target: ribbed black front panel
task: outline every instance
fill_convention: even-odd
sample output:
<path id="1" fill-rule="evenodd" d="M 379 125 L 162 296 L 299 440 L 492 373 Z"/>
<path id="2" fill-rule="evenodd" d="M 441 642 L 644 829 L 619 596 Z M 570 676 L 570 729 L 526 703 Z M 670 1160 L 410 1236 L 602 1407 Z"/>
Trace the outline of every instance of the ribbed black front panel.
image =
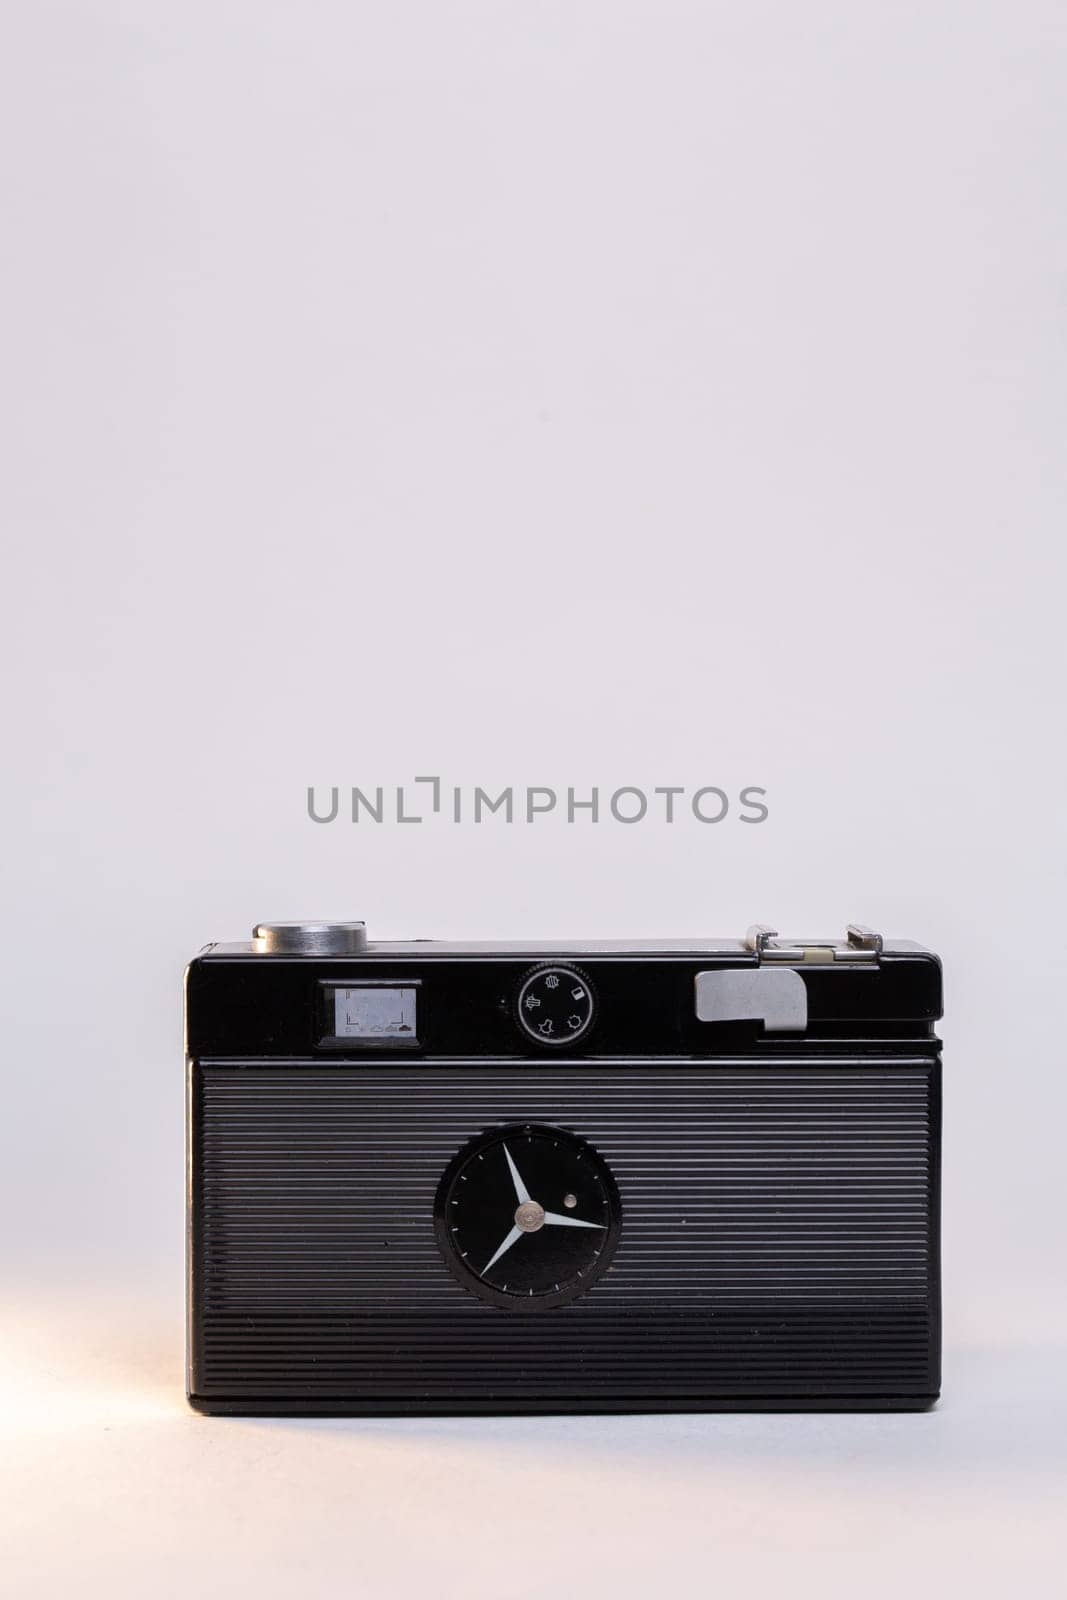
<path id="1" fill-rule="evenodd" d="M 938 1388 L 935 1144 L 938 1066 L 929 1059 L 865 1062 L 515 1064 L 202 1064 L 193 1068 L 193 1389 L 204 1398 L 499 1400 L 816 1398 L 927 1396 Z M 433 1198 L 442 1172 L 462 1144 L 493 1124 L 521 1121 L 558 1124 L 593 1142 L 615 1173 L 624 1212 L 613 1266 L 587 1296 L 552 1311 L 527 1316 L 485 1304 L 466 1291 L 443 1265 L 433 1231 Z"/>

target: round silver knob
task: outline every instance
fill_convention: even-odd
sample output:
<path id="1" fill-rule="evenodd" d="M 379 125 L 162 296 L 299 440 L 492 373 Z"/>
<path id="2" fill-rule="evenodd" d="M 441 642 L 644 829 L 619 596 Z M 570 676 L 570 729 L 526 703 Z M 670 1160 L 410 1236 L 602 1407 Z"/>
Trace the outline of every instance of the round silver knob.
<path id="1" fill-rule="evenodd" d="M 266 922 L 257 924 L 253 930 L 252 942 L 255 953 L 311 955 L 355 954 L 365 949 L 367 942 L 365 923 L 360 921 L 343 923 L 313 922 Z"/>

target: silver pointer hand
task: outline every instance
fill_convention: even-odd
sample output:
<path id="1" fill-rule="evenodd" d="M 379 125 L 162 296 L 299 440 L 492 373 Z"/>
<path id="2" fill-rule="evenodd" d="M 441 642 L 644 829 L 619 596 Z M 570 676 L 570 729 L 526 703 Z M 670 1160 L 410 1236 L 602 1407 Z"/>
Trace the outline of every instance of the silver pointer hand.
<path id="1" fill-rule="evenodd" d="M 518 1203 L 521 1205 L 530 1202 L 530 1196 L 505 1143 L 503 1148 L 512 1179 Z"/>
<path id="2" fill-rule="evenodd" d="M 523 1230 L 517 1226 L 513 1226 L 510 1231 L 482 1270 L 480 1275 L 484 1277 L 485 1273 L 523 1236 Z"/>

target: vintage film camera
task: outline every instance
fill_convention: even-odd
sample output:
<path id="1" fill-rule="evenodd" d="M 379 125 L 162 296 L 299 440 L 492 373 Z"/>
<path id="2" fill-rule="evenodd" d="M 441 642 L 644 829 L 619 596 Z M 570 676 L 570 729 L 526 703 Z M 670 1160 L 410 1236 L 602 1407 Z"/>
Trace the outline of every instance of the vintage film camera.
<path id="1" fill-rule="evenodd" d="M 385 1413 L 786 1409 L 923 1409 L 937 1398 L 940 1378 L 939 1228 L 941 967 L 931 952 L 851 926 L 844 941 L 786 940 L 759 926 L 742 941 L 639 941 L 605 944 L 369 943 L 362 924 L 263 923 L 248 944 L 209 945 L 187 969 L 189 1398 L 207 1413 Z"/>

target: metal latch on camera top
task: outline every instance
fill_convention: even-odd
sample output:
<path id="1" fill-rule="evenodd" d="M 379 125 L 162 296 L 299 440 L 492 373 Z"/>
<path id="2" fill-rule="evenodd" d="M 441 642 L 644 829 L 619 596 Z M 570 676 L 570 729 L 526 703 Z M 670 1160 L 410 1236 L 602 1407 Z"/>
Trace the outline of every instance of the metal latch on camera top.
<path id="1" fill-rule="evenodd" d="M 883 946 L 882 936 L 861 925 L 849 925 L 845 943 L 829 940 L 780 940 L 776 930 L 761 924 L 749 928 L 744 944 L 758 958 L 756 967 L 726 968 L 700 972 L 695 976 L 695 1006 L 698 1022 L 760 1021 L 766 1032 L 797 1032 L 806 1029 L 808 1017 L 807 987 L 796 966 L 844 964 L 876 965 Z"/>
<path id="2" fill-rule="evenodd" d="M 766 1032 L 802 1032 L 808 1024 L 807 986 L 797 971 L 784 966 L 768 968 L 760 967 L 726 968 L 701 971 L 695 975 L 695 1006 L 697 1021 L 704 1022 L 761 1021 Z"/>
<path id="3" fill-rule="evenodd" d="M 864 925 L 849 924 L 844 941 L 829 939 L 781 939 L 776 929 L 763 924 L 754 924 L 747 930 L 744 945 L 757 956 L 758 961 L 791 964 L 831 964 L 838 963 L 859 964 L 876 963 L 883 950 L 883 936 Z"/>

